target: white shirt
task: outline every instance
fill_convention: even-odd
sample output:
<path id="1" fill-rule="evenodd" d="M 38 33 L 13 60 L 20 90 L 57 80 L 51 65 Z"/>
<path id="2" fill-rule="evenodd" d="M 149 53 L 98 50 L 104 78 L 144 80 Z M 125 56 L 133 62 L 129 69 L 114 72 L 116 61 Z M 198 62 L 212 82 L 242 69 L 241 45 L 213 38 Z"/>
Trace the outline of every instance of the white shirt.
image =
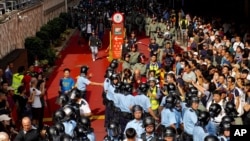
<path id="1" fill-rule="evenodd" d="M 244 44 L 241 42 L 234 42 L 233 47 L 234 51 L 236 51 L 237 46 L 241 46 L 242 49 L 244 49 Z"/>
<path id="2" fill-rule="evenodd" d="M 40 99 L 41 91 L 33 87 L 30 88 L 30 93 L 33 93 L 33 90 L 35 90 L 35 94 L 33 104 L 32 102 L 32 107 L 35 108 L 41 108 L 42 106 L 41 100 Z"/>
<path id="3" fill-rule="evenodd" d="M 79 111 L 80 109 L 80 115 L 88 114 L 91 113 L 91 109 L 90 109 L 89 105 L 86 100 L 82 99 L 76 103 L 80 104 Z"/>
<path id="4" fill-rule="evenodd" d="M 87 33 L 91 33 L 92 31 L 92 25 L 91 24 L 87 24 Z"/>
<path id="5" fill-rule="evenodd" d="M 216 103 L 220 105 L 222 109 L 219 115 L 213 119 L 214 122 L 219 123 L 221 122 L 223 117 L 226 115 L 225 111 L 223 107 L 223 100 L 222 100 L 218 103 Z M 208 106 L 206 108 L 209 112 L 209 108 L 213 101 L 212 100 L 208 102 L 206 106 Z"/>

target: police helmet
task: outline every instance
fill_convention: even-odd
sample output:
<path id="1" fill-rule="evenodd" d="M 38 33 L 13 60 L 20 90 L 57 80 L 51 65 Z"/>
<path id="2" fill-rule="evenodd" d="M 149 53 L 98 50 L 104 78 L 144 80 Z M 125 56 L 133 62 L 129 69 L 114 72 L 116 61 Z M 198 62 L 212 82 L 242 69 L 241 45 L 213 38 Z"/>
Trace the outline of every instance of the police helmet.
<path id="1" fill-rule="evenodd" d="M 124 90 L 123 90 L 125 95 L 132 94 L 133 90 L 133 85 L 129 83 L 125 83 L 124 86 Z"/>
<path id="2" fill-rule="evenodd" d="M 212 103 L 209 108 L 209 112 L 211 117 L 213 118 L 218 116 L 220 113 L 222 109 L 222 108 L 219 104 L 215 103 Z"/>
<path id="3" fill-rule="evenodd" d="M 111 76 L 111 81 L 116 80 L 120 80 L 119 74 L 115 73 L 114 72 Z"/>
<path id="4" fill-rule="evenodd" d="M 175 106 L 176 98 L 172 95 L 167 95 L 165 101 L 165 107 L 168 108 L 174 108 Z"/>
<path id="5" fill-rule="evenodd" d="M 231 123 L 229 122 L 221 122 L 219 128 L 220 126 L 220 131 L 224 132 L 222 131 L 229 131 L 227 130 L 231 131 L 230 130 Z"/>
<path id="6" fill-rule="evenodd" d="M 207 135 L 204 139 L 204 141 L 219 141 L 218 137 L 214 135 Z"/>
<path id="7" fill-rule="evenodd" d="M 59 135 L 59 131 L 58 130 L 55 126 L 50 126 L 52 127 L 48 127 L 46 131 L 46 135 L 50 138 L 55 137 L 53 136 L 58 136 Z"/>
<path id="8" fill-rule="evenodd" d="M 148 86 L 147 83 L 140 83 L 138 88 L 140 92 L 146 94 L 147 90 L 148 90 Z"/>
<path id="9" fill-rule="evenodd" d="M 132 113 L 137 112 L 135 111 L 139 111 L 143 112 L 143 108 L 139 105 L 134 105 L 132 108 Z"/>
<path id="10" fill-rule="evenodd" d="M 55 122 L 59 122 L 63 121 L 66 114 L 65 113 L 62 109 L 57 110 L 54 114 L 53 119 Z"/>
<path id="11" fill-rule="evenodd" d="M 81 92 L 77 89 L 75 88 L 74 90 L 73 88 L 69 94 L 69 99 L 71 100 L 75 100 L 77 98 L 81 98 Z"/>
<path id="12" fill-rule="evenodd" d="M 176 133 L 176 130 L 172 127 L 167 127 L 166 126 L 165 131 L 164 137 L 175 137 Z"/>
<path id="13" fill-rule="evenodd" d="M 173 91 L 177 90 L 176 89 L 175 85 L 173 83 L 169 83 L 168 85 L 167 83 L 167 88 L 168 92 Z"/>
<path id="14" fill-rule="evenodd" d="M 110 64 L 109 67 L 111 67 L 113 70 L 117 68 L 119 63 L 117 59 L 113 59 Z"/>
<path id="15" fill-rule="evenodd" d="M 189 108 L 192 104 L 193 103 L 199 103 L 200 100 L 199 100 L 198 96 L 191 95 L 193 96 L 189 97 L 188 102 L 187 100 L 187 105 Z"/>
<path id="16" fill-rule="evenodd" d="M 112 121 L 108 124 L 109 130 L 110 128 L 110 133 L 112 137 L 118 137 L 121 133 L 122 132 L 120 127 L 118 123 L 114 121 Z"/>
<path id="17" fill-rule="evenodd" d="M 205 111 L 200 111 L 198 115 L 198 121 L 203 125 L 207 125 L 210 119 L 210 117 L 209 112 Z"/>
<path id="18" fill-rule="evenodd" d="M 89 67 L 85 65 L 81 67 L 80 70 L 80 74 L 85 74 L 86 75 L 88 71 Z"/>
<path id="19" fill-rule="evenodd" d="M 192 94 L 196 94 L 197 96 L 198 92 L 198 89 L 194 87 L 192 87 L 191 86 L 190 91 Z"/>
<path id="20" fill-rule="evenodd" d="M 143 127 L 147 127 L 149 125 L 153 125 L 155 128 L 155 119 L 153 117 L 149 116 L 147 118 L 146 116 L 143 120 Z"/>
<path id="21" fill-rule="evenodd" d="M 64 134 L 60 136 L 60 141 L 73 141 L 73 139 L 70 135 L 66 134 Z"/>
<path id="22" fill-rule="evenodd" d="M 227 122 L 231 123 L 235 121 L 233 117 L 232 116 L 224 115 L 226 116 L 222 117 L 222 119 L 221 123 L 226 122 Z"/>
<path id="23" fill-rule="evenodd" d="M 76 114 L 73 107 L 69 105 L 64 107 L 63 106 L 63 110 L 65 113 L 65 117 L 63 118 L 67 121 L 68 120 L 74 120 L 76 118 Z"/>
<path id="24" fill-rule="evenodd" d="M 87 117 L 81 117 L 79 123 L 81 125 L 87 128 L 88 129 L 92 128 L 91 127 L 91 122 L 89 118 Z"/>
<path id="25" fill-rule="evenodd" d="M 227 102 L 225 107 L 225 111 L 226 115 L 235 116 L 239 115 L 238 114 L 238 112 L 237 112 L 235 104 L 231 102 Z"/>
<path id="26" fill-rule="evenodd" d="M 63 106 L 67 104 L 69 102 L 69 98 L 68 95 L 64 94 L 61 94 L 58 99 L 59 100 L 58 103 Z"/>
<path id="27" fill-rule="evenodd" d="M 59 133 L 64 133 L 65 129 L 65 128 L 62 122 L 56 122 L 54 125 L 54 127 L 58 129 Z"/>
<path id="28" fill-rule="evenodd" d="M 118 82 L 115 86 L 115 91 L 113 92 L 118 93 L 122 93 L 122 92 L 124 88 L 122 87 L 124 87 L 124 83 L 122 82 Z"/>
<path id="29" fill-rule="evenodd" d="M 108 67 L 105 73 L 105 77 L 104 75 L 105 78 L 110 78 L 114 72 L 114 70 L 110 67 Z"/>
<path id="30" fill-rule="evenodd" d="M 75 132 L 75 133 L 77 137 L 81 137 L 86 136 L 87 132 L 88 134 L 88 129 L 87 131 L 86 127 L 82 126 L 76 126 L 75 130 L 74 128 Z"/>

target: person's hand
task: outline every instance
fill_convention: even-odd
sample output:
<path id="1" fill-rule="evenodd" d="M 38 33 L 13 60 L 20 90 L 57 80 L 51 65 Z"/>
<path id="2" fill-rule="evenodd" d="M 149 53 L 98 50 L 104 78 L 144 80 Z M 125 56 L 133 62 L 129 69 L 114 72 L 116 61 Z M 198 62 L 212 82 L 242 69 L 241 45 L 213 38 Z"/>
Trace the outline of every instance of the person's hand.
<path id="1" fill-rule="evenodd" d="M 90 74 L 87 76 L 91 78 L 93 75 L 92 73 L 88 73 Z"/>
<path id="2" fill-rule="evenodd" d="M 153 118 L 157 121 L 161 120 L 157 117 L 155 117 Z"/>

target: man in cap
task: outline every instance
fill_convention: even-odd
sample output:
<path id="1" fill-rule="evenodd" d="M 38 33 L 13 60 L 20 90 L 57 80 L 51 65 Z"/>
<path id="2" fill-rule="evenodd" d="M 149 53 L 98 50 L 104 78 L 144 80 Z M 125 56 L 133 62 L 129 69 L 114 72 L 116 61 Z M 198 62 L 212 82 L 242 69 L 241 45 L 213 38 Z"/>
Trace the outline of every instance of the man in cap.
<path id="1" fill-rule="evenodd" d="M 94 85 L 103 86 L 103 83 L 99 83 L 90 81 L 89 78 L 90 77 L 92 77 L 92 75 L 91 73 L 88 77 L 87 72 L 88 74 L 89 67 L 84 65 L 84 67 L 83 65 L 80 69 L 80 76 L 77 77 L 76 88 L 80 91 L 81 91 L 83 97 L 85 96 L 86 92 L 87 85 Z"/>

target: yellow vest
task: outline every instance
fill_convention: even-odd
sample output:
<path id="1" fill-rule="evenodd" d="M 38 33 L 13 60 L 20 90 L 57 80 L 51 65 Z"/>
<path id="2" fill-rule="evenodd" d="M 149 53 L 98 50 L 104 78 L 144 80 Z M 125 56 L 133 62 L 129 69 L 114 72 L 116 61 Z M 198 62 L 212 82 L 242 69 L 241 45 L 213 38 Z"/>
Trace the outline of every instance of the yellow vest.
<path id="1" fill-rule="evenodd" d="M 24 75 L 17 73 L 16 72 L 13 76 L 12 81 L 12 86 L 11 87 L 15 89 L 14 94 L 18 94 L 17 90 L 19 86 L 23 85 L 22 84 L 22 81 L 24 77 Z"/>
<path id="2" fill-rule="evenodd" d="M 154 70 L 156 75 L 158 76 L 160 73 L 160 69 L 158 63 L 153 64 L 151 63 L 150 62 L 149 69 L 150 70 Z"/>
<path id="3" fill-rule="evenodd" d="M 152 110 L 157 110 L 159 106 L 159 102 L 158 99 L 155 98 L 157 94 L 157 87 L 155 86 L 151 92 L 153 96 L 149 96 L 150 101 Z"/>

